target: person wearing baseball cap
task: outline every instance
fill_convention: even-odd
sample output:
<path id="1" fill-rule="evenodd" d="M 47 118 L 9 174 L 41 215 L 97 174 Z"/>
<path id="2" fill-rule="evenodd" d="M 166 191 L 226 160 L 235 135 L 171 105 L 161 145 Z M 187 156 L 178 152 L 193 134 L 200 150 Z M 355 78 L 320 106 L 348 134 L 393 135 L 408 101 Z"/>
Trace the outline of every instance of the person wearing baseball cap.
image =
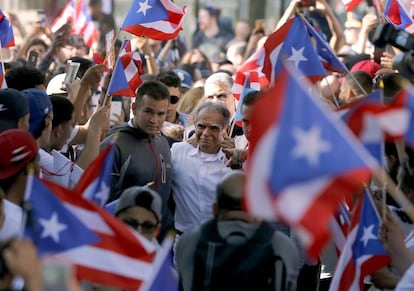
<path id="1" fill-rule="evenodd" d="M 33 167 L 35 175 L 39 174 L 40 170 L 38 152 L 38 146 L 32 135 L 27 131 L 20 129 L 10 129 L 0 133 L 0 188 L 5 194 L 4 206 L 6 217 L 4 225 L 0 230 L 0 240 L 5 240 L 15 236 L 19 236 L 21 232 L 23 212 L 20 206 L 23 201 L 26 188 L 26 183 L 28 172 L 27 170 L 29 165 Z"/>
<path id="2" fill-rule="evenodd" d="M 162 202 L 160 195 L 148 187 L 134 186 L 124 190 L 121 195 L 115 211 L 115 216 L 151 241 L 156 242 L 155 238 L 158 234 L 160 229 Z"/>
<path id="3" fill-rule="evenodd" d="M 49 139 L 53 115 L 52 104 L 50 98 L 45 91 L 39 89 L 31 88 L 23 91 L 26 95 L 29 101 L 30 114 L 29 123 L 29 130 L 33 135 L 37 139 L 43 135 L 45 130 L 49 128 L 50 129 L 45 132 L 50 131 L 45 138 L 49 143 Z"/>
<path id="4" fill-rule="evenodd" d="M 29 105 L 28 101 L 27 96 L 21 92 L 15 89 L 10 88 L 0 89 L 0 133 L 8 129 L 19 128 L 25 130 L 29 130 Z"/>

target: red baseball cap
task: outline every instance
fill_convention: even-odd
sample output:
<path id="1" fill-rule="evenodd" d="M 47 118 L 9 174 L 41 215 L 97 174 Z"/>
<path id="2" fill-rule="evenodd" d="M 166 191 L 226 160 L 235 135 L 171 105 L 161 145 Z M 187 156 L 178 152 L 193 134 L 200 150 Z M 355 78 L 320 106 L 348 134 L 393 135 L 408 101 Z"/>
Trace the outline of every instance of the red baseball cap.
<path id="1" fill-rule="evenodd" d="M 31 161 L 38 155 L 38 146 L 33 136 L 29 132 L 19 129 L 10 129 L 0 133 L 0 179 L 6 179 L 11 177 L 17 173 L 21 170 Z"/>
<path id="2" fill-rule="evenodd" d="M 357 71 L 364 71 L 371 75 L 372 78 L 374 78 L 376 74 L 376 72 L 382 68 L 379 64 L 373 61 L 369 60 L 363 60 L 358 62 L 351 68 L 350 72 Z"/>

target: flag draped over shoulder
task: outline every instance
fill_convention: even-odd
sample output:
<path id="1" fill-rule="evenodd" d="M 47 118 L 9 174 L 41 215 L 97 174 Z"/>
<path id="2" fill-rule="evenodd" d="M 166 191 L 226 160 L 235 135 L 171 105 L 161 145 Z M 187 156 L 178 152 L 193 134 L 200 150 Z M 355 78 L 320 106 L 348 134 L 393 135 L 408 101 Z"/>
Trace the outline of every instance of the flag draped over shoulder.
<path id="1" fill-rule="evenodd" d="M 88 9 L 88 3 L 84 0 L 70 0 L 66 5 L 58 17 L 54 21 L 51 26 L 52 32 L 55 32 L 70 21 L 72 24 L 71 34 L 82 35 L 84 39 L 86 45 L 90 48 L 94 42 L 98 41 L 98 31 L 92 19 Z"/>
<path id="2" fill-rule="evenodd" d="M 1 9 L 0 10 L 0 47 L 5 48 L 15 46 L 14 34 L 13 31 L 12 26 L 10 22 Z"/>
<path id="3" fill-rule="evenodd" d="M 386 266 L 390 263 L 390 259 L 378 238 L 380 222 L 380 219 L 369 193 L 365 193 L 360 198 L 352 217 L 351 227 L 346 241 L 337 265 L 330 287 L 330 291 L 364 290 L 364 279 L 365 277 Z"/>
<path id="4" fill-rule="evenodd" d="M 113 145 L 111 142 L 98 156 L 88 167 L 77 184 L 76 185 L 74 192 L 77 193 L 85 198 L 95 202 L 96 203 L 101 206 L 104 206 L 109 198 L 111 177 L 113 163 L 114 151 Z"/>
<path id="5" fill-rule="evenodd" d="M 94 203 L 81 197 L 73 191 L 48 181 L 40 181 L 33 177 L 34 182 L 27 186 L 28 195 L 32 210 L 29 212 L 26 227 L 26 233 L 32 238 L 38 249 L 45 253 L 52 254 L 56 258 L 71 263 L 75 266 L 76 275 L 79 280 L 84 280 L 125 289 L 137 289 L 152 275 L 153 269 L 152 263 L 155 253 L 155 246 L 102 208 Z"/>
<path id="6" fill-rule="evenodd" d="M 378 166 L 343 123 L 337 119 L 320 104 L 317 96 L 311 96 L 296 77 L 299 73 L 295 69 L 294 73 L 283 69 L 277 80 L 276 86 L 265 93 L 254 104 L 251 121 L 251 136 L 247 169 L 245 204 L 249 212 L 262 218 L 281 220 L 295 229 L 310 257 L 316 258 L 329 238 L 328 224 L 345 196 L 362 189 L 363 184 L 369 180 L 373 168 Z"/>
<path id="7" fill-rule="evenodd" d="M 117 60 L 115 66 L 107 92 L 108 95 L 119 95 L 131 97 L 135 97 L 137 89 L 142 82 L 140 77 L 144 72 L 142 65 L 142 61 L 139 52 L 132 49 L 132 45 L 130 40 L 124 40 Z"/>
<path id="8" fill-rule="evenodd" d="M 326 71 L 322 65 L 320 58 L 315 49 L 309 35 L 302 18 L 298 15 L 293 18 L 289 19 L 285 24 L 276 31 L 270 35 L 264 44 L 265 53 L 263 67 L 263 73 L 265 74 L 271 85 L 273 85 L 276 77 L 282 69 L 283 62 L 287 62 L 293 64 L 295 68 L 301 71 L 305 77 L 314 83 L 321 79 L 327 75 Z"/>
<path id="9" fill-rule="evenodd" d="M 186 13 L 186 6 L 182 8 L 178 7 L 170 0 L 133 0 L 132 4 L 122 25 L 121 24 L 121 29 L 137 36 L 142 36 L 157 40 L 166 40 L 175 38 L 182 29 L 182 24 L 184 16 Z"/>

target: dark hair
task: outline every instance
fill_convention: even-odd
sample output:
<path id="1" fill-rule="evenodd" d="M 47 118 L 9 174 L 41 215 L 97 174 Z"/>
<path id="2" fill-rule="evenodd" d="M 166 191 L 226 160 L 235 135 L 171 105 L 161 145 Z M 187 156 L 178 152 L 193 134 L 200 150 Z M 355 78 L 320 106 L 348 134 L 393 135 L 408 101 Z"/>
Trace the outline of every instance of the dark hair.
<path id="1" fill-rule="evenodd" d="M 52 129 L 56 128 L 59 125 L 63 123 L 71 120 L 73 115 L 74 110 L 74 106 L 71 101 L 70 101 L 65 97 L 57 95 L 50 96 L 50 97 L 53 108 L 53 112 Z"/>
<path id="2" fill-rule="evenodd" d="M 32 46 L 38 45 L 42 45 L 45 49 L 46 51 L 48 48 L 48 46 L 45 41 L 39 38 L 35 38 L 31 40 L 28 46 L 27 52 L 29 51 Z"/>
<path id="3" fill-rule="evenodd" d="M 165 72 L 161 72 L 160 74 L 158 74 L 156 79 L 161 82 L 163 83 L 168 87 L 174 87 L 178 88 L 181 87 L 181 80 L 177 74 L 173 71 L 169 71 Z"/>
<path id="4" fill-rule="evenodd" d="M 5 76 L 6 82 L 9 88 L 13 88 L 22 91 L 26 89 L 33 88 L 39 85 L 44 85 L 45 81 L 45 77 L 38 69 L 26 66 L 19 67 L 13 67 L 7 72 Z"/>
<path id="5" fill-rule="evenodd" d="M 199 106 L 196 111 L 195 118 L 197 121 L 197 116 L 199 115 L 201 111 L 206 110 L 212 112 L 216 112 L 222 115 L 224 123 L 223 127 L 229 126 L 228 125 L 230 121 L 230 113 L 226 106 L 222 103 L 218 102 L 212 102 L 208 101 L 206 102 L 202 102 Z"/>
<path id="6" fill-rule="evenodd" d="M 137 94 L 135 102 L 138 106 L 141 102 L 144 96 L 145 95 L 150 96 L 149 97 L 158 101 L 162 100 L 166 100 L 170 101 L 170 95 L 168 89 L 166 85 L 159 81 L 145 81 L 138 87 Z"/>
<path id="7" fill-rule="evenodd" d="M 255 91 L 255 90 L 247 93 L 244 97 L 242 103 L 242 105 L 249 106 L 253 105 L 255 101 L 256 101 L 258 96 L 260 95 L 260 91 Z"/>
<path id="8" fill-rule="evenodd" d="M 368 93 L 372 92 L 373 87 L 373 83 L 371 75 L 364 71 L 360 70 L 356 71 L 350 72 L 349 73 L 345 75 L 345 78 L 344 83 L 346 82 L 349 86 L 352 92 L 355 96 L 361 95 L 365 95 Z"/>
<path id="9" fill-rule="evenodd" d="M 209 12 L 210 16 L 212 16 L 216 17 L 218 19 L 220 15 L 221 12 L 220 9 L 217 8 L 211 5 L 206 5 L 201 8 L 202 9 L 208 11 L 208 14 Z"/>
<path id="10" fill-rule="evenodd" d="M 78 78 L 82 78 L 87 70 L 91 67 L 93 66 L 93 62 L 85 58 L 75 56 L 69 59 L 70 61 L 80 63 L 80 66 L 77 75 Z"/>

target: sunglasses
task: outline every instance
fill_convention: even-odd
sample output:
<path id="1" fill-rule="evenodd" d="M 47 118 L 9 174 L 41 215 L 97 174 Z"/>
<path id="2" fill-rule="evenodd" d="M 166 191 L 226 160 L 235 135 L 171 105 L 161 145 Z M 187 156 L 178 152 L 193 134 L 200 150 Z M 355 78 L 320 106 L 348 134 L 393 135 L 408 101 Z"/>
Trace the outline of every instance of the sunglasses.
<path id="1" fill-rule="evenodd" d="M 170 102 L 171 104 L 175 104 L 179 101 L 179 97 L 174 95 L 171 95 L 170 98 Z"/>
<path id="2" fill-rule="evenodd" d="M 143 223 L 139 223 L 137 220 L 130 218 L 126 218 L 121 220 L 123 221 L 123 222 L 131 227 L 136 230 L 138 230 L 138 227 L 141 226 L 142 232 L 148 234 L 150 234 L 154 232 L 157 228 L 158 224 L 155 224 L 149 221 L 144 221 Z"/>

